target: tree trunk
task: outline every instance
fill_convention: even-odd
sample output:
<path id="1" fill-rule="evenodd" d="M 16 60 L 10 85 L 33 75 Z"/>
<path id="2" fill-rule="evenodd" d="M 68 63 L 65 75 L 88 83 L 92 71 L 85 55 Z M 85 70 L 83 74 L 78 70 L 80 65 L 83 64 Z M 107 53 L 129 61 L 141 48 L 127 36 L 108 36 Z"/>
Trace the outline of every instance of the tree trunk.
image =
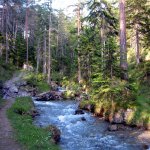
<path id="1" fill-rule="evenodd" d="M 43 63 L 43 73 L 46 74 L 47 72 L 47 39 L 46 36 L 47 36 L 46 32 L 47 34 L 46 27 L 45 25 L 44 38 L 44 50 Z"/>
<path id="2" fill-rule="evenodd" d="M 40 39 L 38 39 L 37 48 L 37 66 L 36 71 L 38 74 L 39 70 L 40 58 Z"/>
<path id="3" fill-rule="evenodd" d="M 50 7 L 49 20 L 49 41 L 48 54 L 48 79 L 47 81 L 50 85 L 51 79 L 51 3 L 52 3 L 50 0 Z"/>
<path id="4" fill-rule="evenodd" d="M 106 36 L 105 33 L 105 24 L 104 17 L 102 17 L 102 22 L 100 31 L 101 31 L 100 35 L 101 33 L 101 48 L 102 46 L 101 51 L 101 64 L 102 62 L 101 66 L 102 74 L 104 74 L 104 72 L 105 62 L 104 57 L 105 53 L 104 55 L 105 49 Z"/>
<path id="5" fill-rule="evenodd" d="M 77 19 L 78 23 L 77 21 L 78 31 L 78 80 L 79 84 L 82 79 L 81 70 L 81 59 L 80 54 L 81 56 L 80 51 L 80 44 L 79 46 L 80 38 L 80 32 L 81 28 L 80 15 L 80 0 L 78 0 L 78 4 L 79 2 L 78 7 L 77 15 Z"/>
<path id="6" fill-rule="evenodd" d="M 5 42 L 6 46 L 6 61 L 5 59 L 6 63 L 8 63 L 9 55 L 9 43 L 8 38 L 9 40 L 8 35 L 8 6 L 6 4 L 6 15 L 5 13 L 6 17 L 6 26 L 5 24 L 6 28 L 5 37 L 6 35 L 5 39 L 6 37 L 6 42 L 5 40 L 6 44 Z"/>
<path id="7" fill-rule="evenodd" d="M 139 49 L 139 37 L 138 24 L 136 24 L 135 27 L 135 35 L 136 41 L 135 39 L 136 43 L 135 41 L 136 46 L 135 51 L 136 49 L 136 60 L 137 66 L 140 62 L 140 58 Z"/>
<path id="8" fill-rule="evenodd" d="M 27 0 L 26 5 L 26 12 L 25 25 L 25 31 L 26 45 L 26 62 L 28 66 L 28 64 L 29 58 L 28 60 L 29 55 L 28 52 L 29 54 L 28 49 L 28 35 L 29 37 L 28 32 L 28 20 L 29 6 L 29 0 Z"/>
<path id="9" fill-rule="evenodd" d="M 121 75 L 121 79 L 126 80 L 128 80 L 128 74 L 127 70 L 128 70 L 127 58 L 127 54 L 126 41 L 126 27 L 125 12 L 125 0 L 120 0 L 119 6 L 120 12 L 120 59 Z"/>

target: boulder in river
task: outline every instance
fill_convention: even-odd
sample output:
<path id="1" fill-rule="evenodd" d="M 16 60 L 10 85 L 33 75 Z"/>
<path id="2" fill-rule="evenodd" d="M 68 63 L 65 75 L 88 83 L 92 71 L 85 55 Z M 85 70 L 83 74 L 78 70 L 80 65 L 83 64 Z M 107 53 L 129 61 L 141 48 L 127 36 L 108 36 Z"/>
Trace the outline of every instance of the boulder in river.
<path id="1" fill-rule="evenodd" d="M 38 111 L 36 109 L 32 109 L 30 112 L 30 114 L 32 117 L 33 118 L 40 115 Z"/>
<path id="2" fill-rule="evenodd" d="M 82 122 L 83 121 L 86 121 L 86 118 L 85 117 L 81 117 Z"/>
<path id="3" fill-rule="evenodd" d="M 143 144 L 143 146 L 142 146 L 144 150 L 149 150 L 149 146 L 147 144 Z"/>
<path id="4" fill-rule="evenodd" d="M 111 124 L 110 126 L 109 124 L 108 130 L 111 131 L 117 131 L 118 129 L 117 125 L 115 124 Z"/>
<path id="5" fill-rule="evenodd" d="M 75 115 L 85 114 L 84 113 L 82 109 L 78 109 L 75 111 Z"/>

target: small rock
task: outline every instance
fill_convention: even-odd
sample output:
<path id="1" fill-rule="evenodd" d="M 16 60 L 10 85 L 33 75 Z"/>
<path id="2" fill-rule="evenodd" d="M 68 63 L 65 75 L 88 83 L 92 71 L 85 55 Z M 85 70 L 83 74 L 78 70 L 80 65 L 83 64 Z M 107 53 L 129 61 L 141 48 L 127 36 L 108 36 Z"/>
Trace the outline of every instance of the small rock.
<path id="1" fill-rule="evenodd" d="M 30 114 L 32 117 L 33 118 L 40 115 L 38 111 L 33 109 L 34 110 L 31 110 Z"/>
<path id="2" fill-rule="evenodd" d="M 143 144 L 143 149 L 144 149 L 148 150 L 149 148 L 150 147 L 146 144 Z"/>
<path id="3" fill-rule="evenodd" d="M 85 117 L 81 117 L 82 122 L 83 121 L 86 121 Z"/>
<path id="4" fill-rule="evenodd" d="M 52 137 L 51 141 L 52 140 L 56 145 L 60 140 L 60 137 L 61 133 L 59 129 L 54 126 L 50 125 L 51 126 L 46 127 L 46 130 L 50 132 Z"/>
<path id="5" fill-rule="evenodd" d="M 78 109 L 75 111 L 75 115 L 84 114 L 83 110 L 82 109 Z"/>
<path id="6" fill-rule="evenodd" d="M 111 131 L 117 131 L 118 129 L 117 125 L 115 124 L 111 125 L 109 125 L 108 130 Z"/>

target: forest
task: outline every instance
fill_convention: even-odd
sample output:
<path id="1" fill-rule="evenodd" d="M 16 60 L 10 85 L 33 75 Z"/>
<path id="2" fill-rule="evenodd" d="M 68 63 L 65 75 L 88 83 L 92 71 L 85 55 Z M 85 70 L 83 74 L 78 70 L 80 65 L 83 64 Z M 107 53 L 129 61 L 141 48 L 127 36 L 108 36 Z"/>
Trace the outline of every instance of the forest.
<path id="1" fill-rule="evenodd" d="M 120 124 L 124 125 L 124 128 L 135 127 L 136 132 L 140 128 L 144 134 L 142 148 L 146 149 L 150 148 L 150 62 L 150 0 L 76 0 L 76 3 L 66 7 L 72 11 L 70 16 L 62 9 L 53 8 L 53 2 L 58 1 L 61 6 L 62 0 L 48 0 L 43 1 L 29 0 L 0 0 L 0 94 L 0 112 L 7 104 L 4 99 L 8 99 L 4 96 L 9 95 L 9 99 L 15 99 L 9 110 L 4 110 L 7 115 L 0 113 L 0 117 L 9 118 L 12 126 L 17 134 L 17 141 L 21 141 L 27 150 L 41 149 L 45 150 L 52 149 L 60 149 L 53 143 L 50 147 L 48 143 L 43 146 L 35 144 L 34 140 L 41 140 L 46 132 L 50 131 L 54 140 L 59 141 L 58 135 L 59 131 L 52 126 L 43 131 L 38 131 L 39 136 L 35 135 L 33 139 L 28 140 L 29 135 L 25 130 L 22 122 L 19 122 L 23 119 L 24 125 L 34 131 L 32 134 L 36 134 L 36 128 L 32 123 L 32 119 L 27 123 L 29 113 L 29 109 L 33 109 L 32 103 L 30 97 L 23 96 L 36 96 L 50 91 L 57 93 L 53 99 L 61 98 L 66 101 L 74 100 L 79 102 L 78 110 L 74 113 L 80 113 L 84 110 L 88 111 L 98 118 L 102 118 L 107 122 L 109 122 L 108 129 L 112 131 L 117 131 L 121 129 Z M 19 94 L 19 90 L 28 89 L 33 95 Z M 9 150 L 1 141 L 3 140 L 0 137 L 0 149 Z M 14 112 L 28 115 L 21 119 Z M 64 90 L 61 97 L 57 92 L 58 87 Z M 67 148 L 62 144 L 60 147 L 65 150 L 74 150 L 74 148 Z M 23 79 L 29 85 L 23 85 L 21 81 Z M 27 134 L 25 139 L 21 134 Z M 14 150 L 18 149 L 13 144 Z M 69 101 L 65 104 L 70 106 Z M 85 116 L 80 119 L 86 120 Z M 14 86 L 8 88 L 9 84 Z M 14 95 L 10 96 L 11 91 Z M 0 135 L 3 133 L 0 129 Z M 105 146 L 103 149 L 107 149 Z M 95 147 L 93 150 L 97 150 Z"/>

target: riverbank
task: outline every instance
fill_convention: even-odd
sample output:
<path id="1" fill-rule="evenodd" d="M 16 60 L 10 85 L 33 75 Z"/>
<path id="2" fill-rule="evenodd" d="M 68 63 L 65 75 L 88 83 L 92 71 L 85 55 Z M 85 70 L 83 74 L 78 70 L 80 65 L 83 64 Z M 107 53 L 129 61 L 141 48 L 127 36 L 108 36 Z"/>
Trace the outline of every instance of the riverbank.
<path id="1" fill-rule="evenodd" d="M 15 130 L 15 138 L 23 145 L 24 149 L 29 150 L 39 150 L 43 149 L 48 150 L 58 150 L 59 148 L 58 146 L 54 144 L 52 138 L 53 138 L 51 135 L 52 132 L 48 131 L 45 129 L 36 127 L 33 123 L 33 117 L 37 114 L 35 110 L 34 111 L 34 106 L 31 98 L 29 97 L 19 97 L 21 98 L 17 98 L 15 102 L 12 106 L 8 111 L 8 117 L 10 120 L 12 125 Z"/>

